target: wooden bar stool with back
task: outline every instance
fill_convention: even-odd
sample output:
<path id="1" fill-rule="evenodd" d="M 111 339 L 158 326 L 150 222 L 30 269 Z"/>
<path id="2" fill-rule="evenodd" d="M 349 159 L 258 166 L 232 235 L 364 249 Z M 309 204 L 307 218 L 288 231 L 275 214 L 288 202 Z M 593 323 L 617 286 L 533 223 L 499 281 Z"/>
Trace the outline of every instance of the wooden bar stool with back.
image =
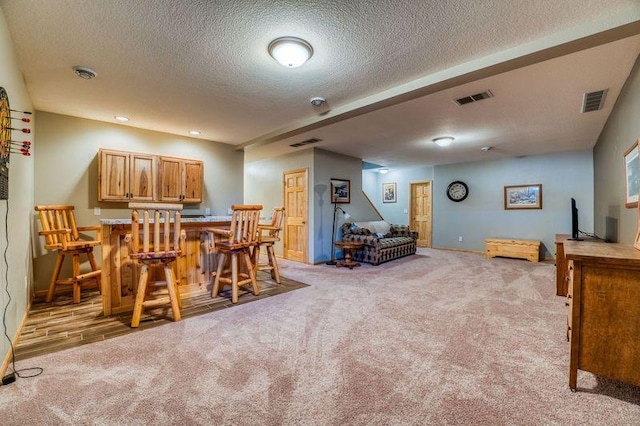
<path id="1" fill-rule="evenodd" d="M 257 244 L 253 251 L 252 257 L 255 271 L 261 270 L 270 271 L 272 277 L 276 283 L 280 284 L 281 282 L 279 270 L 275 254 L 274 247 L 275 242 L 280 241 L 279 234 L 282 229 L 285 209 L 284 207 L 274 208 L 271 224 L 268 225 L 258 224 L 258 235 Z M 267 263 L 259 264 L 260 251 L 261 247 L 265 247 L 267 255 Z"/>
<path id="2" fill-rule="evenodd" d="M 181 321 L 181 304 L 177 281 L 171 265 L 182 254 L 186 238 L 185 230 L 181 230 L 181 211 L 183 206 L 179 204 L 139 203 L 129 203 L 129 207 L 132 211 L 131 233 L 126 235 L 125 239 L 129 245 L 130 257 L 141 265 L 131 324 L 133 328 L 138 327 L 141 319 L 143 308 L 170 304 L 174 321 Z M 149 287 L 149 267 L 163 266 L 165 281 L 155 281 Z"/>
<path id="3" fill-rule="evenodd" d="M 79 303 L 81 298 L 81 289 L 90 284 L 96 285 L 100 291 L 100 280 L 101 270 L 97 266 L 93 251 L 94 247 L 101 244 L 101 226 L 78 227 L 76 223 L 73 205 L 39 205 L 34 207 L 39 214 L 42 230 L 39 234 L 45 236 L 45 249 L 58 252 L 46 299 L 47 302 L 52 302 L 57 285 L 71 285 L 73 293 L 73 303 Z M 73 260 L 71 277 L 65 278 L 59 278 L 66 255 L 71 255 Z M 80 269 L 80 255 L 87 255 L 92 271 L 83 273 Z M 95 231 L 97 235 L 95 239 L 89 241 L 82 233 L 87 231 Z"/>
<path id="4" fill-rule="evenodd" d="M 251 284 L 253 289 L 253 294 L 257 296 L 259 292 L 254 269 L 251 250 L 255 248 L 257 243 L 257 233 L 260 213 L 262 209 L 262 205 L 232 205 L 232 215 L 230 229 L 211 228 L 210 232 L 214 234 L 213 245 L 218 257 L 217 270 L 211 274 L 215 276 L 212 292 L 212 297 L 216 298 L 222 285 L 230 285 L 232 289 L 232 303 L 238 303 L 239 286 Z M 244 260 L 244 265 L 239 264 L 239 259 Z M 244 271 L 240 270 L 244 266 Z"/>

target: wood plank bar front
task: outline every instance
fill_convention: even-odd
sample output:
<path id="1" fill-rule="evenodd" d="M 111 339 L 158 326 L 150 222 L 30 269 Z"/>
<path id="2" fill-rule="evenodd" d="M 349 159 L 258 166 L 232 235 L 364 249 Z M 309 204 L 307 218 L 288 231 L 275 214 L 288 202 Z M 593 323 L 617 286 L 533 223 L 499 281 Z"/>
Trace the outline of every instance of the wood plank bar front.
<path id="1" fill-rule="evenodd" d="M 139 278 L 140 266 L 131 261 L 128 255 L 127 245 L 124 240 L 127 233 L 131 232 L 130 220 L 107 220 L 101 220 L 102 232 L 102 243 L 101 247 L 102 265 L 101 283 L 103 306 L 103 312 L 105 316 L 126 312 L 133 310 L 134 298 L 133 290 Z M 212 257 L 216 255 L 209 248 L 209 239 L 208 228 L 230 226 L 230 221 L 226 218 L 207 218 L 194 220 L 189 218 L 181 220 L 181 224 L 186 233 L 185 250 L 173 266 L 181 297 L 187 297 L 211 293 L 211 273 L 216 263 Z M 151 268 L 149 272 L 149 280 L 164 280 L 162 268 Z"/>

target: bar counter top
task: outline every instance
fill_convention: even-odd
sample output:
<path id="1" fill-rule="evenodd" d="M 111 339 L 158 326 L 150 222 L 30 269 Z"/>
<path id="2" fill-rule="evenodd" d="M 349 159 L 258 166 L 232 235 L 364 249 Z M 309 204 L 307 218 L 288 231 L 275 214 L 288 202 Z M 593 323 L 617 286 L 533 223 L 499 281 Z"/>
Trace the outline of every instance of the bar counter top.
<path id="1" fill-rule="evenodd" d="M 194 216 L 181 216 L 181 223 L 213 223 L 230 222 L 232 216 L 204 216 L 192 217 Z M 123 219 L 100 219 L 100 225 L 131 225 L 131 218 L 125 218 Z"/>

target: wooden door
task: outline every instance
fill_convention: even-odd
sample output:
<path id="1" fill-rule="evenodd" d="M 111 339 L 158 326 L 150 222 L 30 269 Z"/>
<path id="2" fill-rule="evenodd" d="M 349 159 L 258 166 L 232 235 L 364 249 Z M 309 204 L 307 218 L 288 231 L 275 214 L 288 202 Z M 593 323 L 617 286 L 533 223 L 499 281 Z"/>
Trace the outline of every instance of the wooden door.
<path id="1" fill-rule="evenodd" d="M 180 202 L 182 198 L 182 179 L 181 160 L 177 158 L 167 157 L 159 157 L 159 181 L 160 185 L 159 196 L 159 201 L 174 202 Z"/>
<path id="2" fill-rule="evenodd" d="M 182 202 L 187 203 L 198 203 L 202 201 L 203 171 L 203 162 L 196 160 L 184 160 L 182 169 L 183 179 L 183 193 Z"/>
<path id="3" fill-rule="evenodd" d="M 284 181 L 285 218 L 284 237 L 284 258 L 301 262 L 308 262 L 307 248 L 308 244 L 308 193 L 307 189 L 308 169 L 284 172 Z"/>
<path id="4" fill-rule="evenodd" d="M 106 150 L 100 150 L 99 155 L 99 175 L 98 180 L 99 182 L 98 201 L 128 201 L 129 195 L 129 168 L 130 154 L 125 152 Z"/>
<path id="5" fill-rule="evenodd" d="M 156 180 L 157 173 L 155 156 L 143 154 L 131 153 L 130 156 L 130 199 L 136 201 L 154 201 L 156 198 L 155 194 L 157 185 Z"/>
<path id="6" fill-rule="evenodd" d="M 417 242 L 417 246 L 422 247 L 431 247 L 432 243 L 432 205 L 431 182 L 419 182 L 417 183 L 411 183 L 410 194 L 410 228 L 418 232 L 419 234 Z"/>

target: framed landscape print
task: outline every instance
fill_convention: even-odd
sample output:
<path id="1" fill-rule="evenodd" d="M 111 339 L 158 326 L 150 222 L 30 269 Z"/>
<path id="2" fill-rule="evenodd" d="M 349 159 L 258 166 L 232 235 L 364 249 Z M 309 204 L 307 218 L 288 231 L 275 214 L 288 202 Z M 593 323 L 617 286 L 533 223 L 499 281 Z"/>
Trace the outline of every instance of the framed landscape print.
<path id="1" fill-rule="evenodd" d="M 624 153 L 625 173 L 625 207 L 630 208 L 638 207 L 638 195 L 640 188 L 640 172 L 639 155 L 638 140 Z"/>
<path id="2" fill-rule="evenodd" d="M 395 182 L 391 183 L 383 183 L 382 185 L 383 203 L 393 203 L 397 202 L 397 186 Z"/>
<path id="3" fill-rule="evenodd" d="M 526 185 L 504 186 L 504 206 L 505 210 L 514 209 L 542 209 L 542 184 L 530 184 Z"/>
<path id="4" fill-rule="evenodd" d="M 330 183 L 331 191 L 331 199 L 332 203 L 350 203 L 350 180 L 340 179 L 331 179 Z"/>

